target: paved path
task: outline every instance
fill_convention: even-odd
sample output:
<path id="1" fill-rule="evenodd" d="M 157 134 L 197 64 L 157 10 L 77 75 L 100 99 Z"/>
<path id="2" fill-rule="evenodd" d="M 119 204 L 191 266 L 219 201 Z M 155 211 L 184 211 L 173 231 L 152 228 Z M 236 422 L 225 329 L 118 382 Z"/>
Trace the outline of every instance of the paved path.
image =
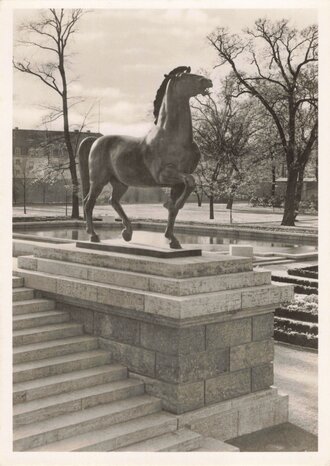
<path id="1" fill-rule="evenodd" d="M 317 424 L 318 396 L 318 353 L 299 349 L 292 346 L 287 346 L 280 344 L 275 344 L 275 360 L 274 364 L 275 380 L 275 384 L 280 391 L 289 395 L 289 422 L 295 424 L 313 434 L 317 435 L 318 428 Z"/>
<path id="2" fill-rule="evenodd" d="M 201 222 L 209 225 L 213 225 L 219 223 L 224 223 L 228 224 L 230 222 L 229 211 L 225 208 L 225 204 L 215 204 L 214 208 L 215 212 L 215 220 L 209 220 L 209 209 L 207 204 L 203 204 L 201 208 L 194 204 L 188 202 L 179 213 L 177 221 Z M 237 204 L 233 210 L 233 223 L 271 223 L 280 224 L 283 216 L 282 210 L 278 209 L 274 211 L 270 208 L 259 207 L 261 208 L 250 207 L 246 204 Z M 129 217 L 135 219 L 140 218 L 158 220 L 167 220 L 167 210 L 160 204 L 125 204 L 124 209 Z M 27 216 L 65 215 L 65 206 L 58 206 L 38 205 L 40 206 L 27 207 Z M 317 228 L 318 217 L 315 215 L 299 215 L 296 227 L 304 227 L 311 226 Z M 95 215 L 108 215 L 113 216 L 117 215 L 109 205 L 97 205 L 94 210 Z M 24 216 L 22 207 L 13 207 L 13 216 Z"/>

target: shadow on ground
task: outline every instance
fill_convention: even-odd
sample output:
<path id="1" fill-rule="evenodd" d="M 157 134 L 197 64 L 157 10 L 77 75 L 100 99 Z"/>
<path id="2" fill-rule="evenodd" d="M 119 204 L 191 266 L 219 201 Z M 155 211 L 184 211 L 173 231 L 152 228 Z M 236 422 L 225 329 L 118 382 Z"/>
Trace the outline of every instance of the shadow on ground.
<path id="1" fill-rule="evenodd" d="M 318 437 L 295 425 L 288 422 L 252 433 L 235 438 L 226 442 L 239 448 L 241 452 L 295 452 L 318 451 Z"/>

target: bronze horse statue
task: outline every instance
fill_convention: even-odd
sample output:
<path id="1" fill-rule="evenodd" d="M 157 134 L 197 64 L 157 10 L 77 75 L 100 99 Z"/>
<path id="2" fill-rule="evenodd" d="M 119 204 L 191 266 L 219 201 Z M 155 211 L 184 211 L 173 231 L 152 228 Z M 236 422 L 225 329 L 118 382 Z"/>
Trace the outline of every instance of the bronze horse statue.
<path id="1" fill-rule="evenodd" d="M 90 235 L 90 240 L 94 242 L 100 241 L 94 230 L 92 215 L 96 200 L 107 183 L 112 185 L 111 205 L 121 218 L 124 228 L 121 235 L 125 241 L 130 241 L 132 237 L 132 228 L 131 223 L 120 204 L 120 200 L 129 186 L 142 187 L 171 187 L 169 199 L 164 205 L 168 210 L 168 220 L 165 237 L 170 240 L 170 247 L 178 250 L 182 247 L 174 234 L 174 223 L 179 210 L 184 206 L 185 202 L 195 187 L 195 181 L 192 174 L 196 167 L 200 158 L 200 152 L 193 138 L 192 123 L 189 99 L 199 94 L 205 95 L 212 86 L 212 81 L 202 76 L 190 73 L 190 68 L 181 66 L 171 71 L 165 78 L 157 93 L 154 105 L 155 124 L 144 138 L 126 136 L 112 135 L 95 138 L 90 137 L 83 140 L 78 149 L 79 166 L 83 193 L 83 204 L 87 226 L 86 230 Z"/>

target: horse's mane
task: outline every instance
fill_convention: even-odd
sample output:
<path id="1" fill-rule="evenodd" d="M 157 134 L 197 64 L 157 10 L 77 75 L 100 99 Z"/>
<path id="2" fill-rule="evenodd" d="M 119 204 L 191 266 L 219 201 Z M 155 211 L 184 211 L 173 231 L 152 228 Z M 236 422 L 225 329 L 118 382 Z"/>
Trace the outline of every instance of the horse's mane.
<path id="1" fill-rule="evenodd" d="M 164 75 L 165 78 L 157 91 L 155 99 L 153 105 L 154 103 L 154 110 L 153 114 L 155 118 L 154 124 L 155 123 L 156 124 L 158 120 L 159 113 L 168 82 L 172 77 L 185 72 L 190 74 L 191 69 L 190 67 L 184 66 L 179 66 L 174 69 L 167 74 Z"/>

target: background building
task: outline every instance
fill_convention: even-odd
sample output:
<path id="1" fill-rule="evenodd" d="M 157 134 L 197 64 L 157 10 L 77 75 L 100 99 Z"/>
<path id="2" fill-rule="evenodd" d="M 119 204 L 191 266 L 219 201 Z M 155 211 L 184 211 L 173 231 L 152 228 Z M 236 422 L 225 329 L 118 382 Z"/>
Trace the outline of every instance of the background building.
<path id="1" fill-rule="evenodd" d="M 13 136 L 13 205 L 23 204 L 25 195 L 27 204 L 54 203 L 63 203 L 70 202 L 71 186 L 71 180 L 68 165 L 68 156 L 63 131 L 36 130 L 14 128 Z M 130 188 L 123 198 L 123 202 L 162 202 L 165 197 L 164 191 L 159 188 Z M 81 131 L 76 130 L 70 133 L 71 140 L 75 153 L 80 143 L 85 137 L 92 136 L 99 137 L 103 134 L 87 131 Z M 98 202 L 108 202 L 111 191 L 110 187 L 106 187 L 100 197 Z"/>

